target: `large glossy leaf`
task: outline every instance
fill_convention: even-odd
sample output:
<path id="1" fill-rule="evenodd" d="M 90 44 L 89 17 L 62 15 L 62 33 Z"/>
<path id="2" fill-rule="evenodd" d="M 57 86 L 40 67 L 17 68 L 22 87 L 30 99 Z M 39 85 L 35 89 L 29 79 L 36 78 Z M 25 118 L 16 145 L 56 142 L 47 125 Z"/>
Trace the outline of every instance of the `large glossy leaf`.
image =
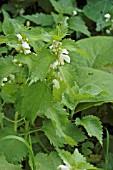
<path id="1" fill-rule="evenodd" d="M 113 83 L 113 76 L 112 72 L 113 72 L 112 66 L 113 60 L 113 50 L 112 46 L 113 42 L 113 38 L 111 37 L 101 37 L 97 36 L 97 37 L 88 38 L 77 42 L 78 48 L 80 48 L 83 50 L 84 50 L 88 57 L 88 59 L 86 58 L 81 54 L 76 53 L 72 52 L 70 54 L 72 60 L 72 64 L 75 69 L 76 67 L 77 81 L 79 88 L 81 88 L 81 91 L 89 94 L 93 94 L 93 95 L 98 93 L 98 95 L 97 96 L 92 98 L 91 96 L 80 96 L 80 95 L 76 97 L 79 101 L 79 103 L 84 102 L 85 104 L 83 108 L 83 105 L 79 105 L 79 109 L 77 107 L 76 110 L 81 110 L 80 109 L 81 106 L 81 109 L 86 108 L 89 106 L 101 103 L 113 101 L 113 93 L 112 89 Z M 89 102 L 89 105 L 88 103 L 86 102 Z M 96 86 L 96 90 L 95 88 Z"/>

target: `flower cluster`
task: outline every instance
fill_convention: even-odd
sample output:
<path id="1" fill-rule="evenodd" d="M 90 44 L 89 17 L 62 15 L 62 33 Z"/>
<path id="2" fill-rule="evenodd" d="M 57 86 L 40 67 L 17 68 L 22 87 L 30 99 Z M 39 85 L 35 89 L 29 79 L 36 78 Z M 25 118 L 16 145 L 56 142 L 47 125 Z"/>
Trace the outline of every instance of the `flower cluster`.
<path id="1" fill-rule="evenodd" d="M 24 39 L 23 38 L 20 34 L 15 35 L 17 36 L 18 40 L 20 43 L 21 44 L 17 44 L 16 49 L 18 51 L 22 53 L 27 54 L 31 53 L 29 44 L 28 43 L 28 38 Z"/>
<path id="2" fill-rule="evenodd" d="M 54 69 L 59 65 L 64 65 L 64 62 L 70 63 L 70 58 L 68 54 L 70 53 L 65 49 L 61 48 L 62 44 L 61 42 L 54 40 L 53 39 L 53 44 L 48 48 L 50 48 L 52 53 L 56 55 L 58 55 L 58 59 L 51 65 L 51 68 Z"/>
<path id="3" fill-rule="evenodd" d="M 13 74 L 9 74 L 9 76 L 7 77 L 5 77 L 2 79 L 1 86 L 4 86 L 6 82 L 12 83 L 10 82 L 14 81 L 15 77 Z"/>

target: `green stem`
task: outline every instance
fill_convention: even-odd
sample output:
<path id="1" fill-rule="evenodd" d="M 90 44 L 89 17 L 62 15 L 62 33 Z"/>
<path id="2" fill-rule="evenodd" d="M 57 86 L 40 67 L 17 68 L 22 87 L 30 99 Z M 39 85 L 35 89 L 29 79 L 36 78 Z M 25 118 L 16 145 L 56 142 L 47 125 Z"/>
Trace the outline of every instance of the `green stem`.
<path id="1" fill-rule="evenodd" d="M 17 124 L 18 116 L 18 112 L 15 113 L 15 117 L 14 121 L 15 119 L 14 124 L 14 131 L 17 132 Z"/>
<path id="2" fill-rule="evenodd" d="M 28 139 L 29 127 L 29 122 L 30 121 L 26 120 L 25 125 L 25 136 L 26 142 Z"/>
<path id="3" fill-rule="evenodd" d="M 42 129 L 37 129 L 30 131 L 26 133 L 18 134 L 22 136 L 25 135 L 30 135 L 30 134 L 35 132 L 42 131 Z"/>

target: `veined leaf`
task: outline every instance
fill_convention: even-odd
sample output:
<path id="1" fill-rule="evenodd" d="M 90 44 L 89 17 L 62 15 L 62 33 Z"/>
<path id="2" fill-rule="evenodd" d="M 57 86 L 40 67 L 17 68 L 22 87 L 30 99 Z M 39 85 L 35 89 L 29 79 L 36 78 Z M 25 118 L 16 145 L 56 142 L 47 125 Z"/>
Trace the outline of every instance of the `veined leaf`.
<path id="1" fill-rule="evenodd" d="M 36 62 L 32 65 L 32 69 L 30 71 L 30 75 L 31 73 L 30 77 L 31 83 L 34 82 L 35 82 L 40 79 L 40 80 L 44 80 L 46 77 L 47 73 L 48 73 L 50 68 L 50 64 L 54 63 L 55 59 L 56 61 L 56 56 L 52 55 L 49 51 L 45 50 L 42 51 L 37 54 L 37 58 Z"/>
<path id="2" fill-rule="evenodd" d="M 54 0 L 50 0 L 51 3 L 54 8 L 58 13 L 63 14 L 72 14 L 75 9 L 76 11 L 75 5 L 76 5 L 74 1 L 72 0 L 67 0 L 69 1 L 65 0 L 60 0 L 57 2 Z"/>
<path id="3" fill-rule="evenodd" d="M 88 133 L 88 134 L 90 137 L 95 136 L 99 141 L 101 145 L 102 143 L 102 137 L 103 131 L 102 127 L 101 122 L 98 117 L 91 115 L 87 115 L 89 116 L 86 116 L 81 119 L 80 118 L 76 118 L 76 125 L 81 125 L 85 128 Z"/>
<path id="4" fill-rule="evenodd" d="M 63 161 L 69 168 L 70 169 L 76 170 L 75 169 L 81 170 L 85 169 L 90 170 L 99 170 L 99 169 L 90 164 L 86 162 L 86 158 L 81 155 L 78 150 L 79 149 L 75 149 L 74 153 L 72 155 L 70 152 L 58 149 L 57 150 L 59 154 L 59 155 Z"/>
<path id="5" fill-rule="evenodd" d="M 3 170 L 22 170 L 22 169 L 19 165 L 15 165 L 7 162 L 5 158 L 5 157 L 0 155 L 0 169 Z"/>
<path id="6" fill-rule="evenodd" d="M 96 0 L 95 1 L 91 0 L 87 0 L 87 4 L 84 8 L 84 13 L 87 17 L 96 22 L 104 16 L 104 14 L 111 12 L 112 12 L 113 9 L 112 0 L 104 0 L 100 1 Z"/>
<path id="7" fill-rule="evenodd" d="M 51 15 L 49 15 L 41 13 L 36 13 L 38 14 L 28 15 L 22 16 L 25 18 L 28 20 L 29 20 L 38 25 L 47 26 L 51 26 L 54 22 L 54 21 Z"/>
<path id="8" fill-rule="evenodd" d="M 67 85 L 71 87 L 75 85 L 76 78 L 76 74 L 72 66 L 68 65 L 64 65 L 66 66 L 62 66 L 59 68 L 61 77 Z"/>
<path id="9" fill-rule="evenodd" d="M 7 161 L 11 163 L 17 164 L 21 162 L 26 157 L 28 153 L 27 149 L 24 145 L 24 144 L 19 141 L 18 141 L 14 139 L 8 139 L 3 141 L 2 139 L 1 141 L 2 138 L 7 136 L 10 135 L 16 135 L 16 134 L 13 129 L 9 128 L 5 128 L 2 130 L 0 130 L 0 153 L 4 155 L 5 156 Z M 17 153 L 17 149 L 18 147 L 18 151 Z"/>
<path id="10" fill-rule="evenodd" d="M 18 103 L 17 101 L 16 107 L 19 112 L 21 115 L 27 117 L 32 123 L 38 115 L 43 117 L 47 108 L 51 105 L 52 100 L 52 96 L 50 88 L 46 85 L 46 82 L 42 82 L 38 81 L 39 82 L 34 83 L 31 85 L 29 86 L 27 83 L 23 88 L 23 89 L 21 93 L 21 99 Z"/>
<path id="11" fill-rule="evenodd" d="M 15 32 L 15 30 L 14 25 L 12 21 L 9 17 L 7 13 L 3 10 L 4 20 L 2 27 L 3 31 L 5 35 L 14 34 Z"/>
<path id="12" fill-rule="evenodd" d="M 58 152 L 52 152 L 48 155 L 49 154 L 39 153 L 35 156 L 36 168 L 36 170 L 56 170 L 59 164 L 63 163 L 62 162 L 60 158 L 57 153 Z"/>
<path id="13" fill-rule="evenodd" d="M 90 36 L 90 32 L 88 30 L 87 26 L 86 26 L 84 21 L 83 21 L 81 17 L 77 16 L 73 16 L 75 17 L 72 17 L 68 20 L 69 28 L 75 31 L 80 32 L 88 36 Z"/>

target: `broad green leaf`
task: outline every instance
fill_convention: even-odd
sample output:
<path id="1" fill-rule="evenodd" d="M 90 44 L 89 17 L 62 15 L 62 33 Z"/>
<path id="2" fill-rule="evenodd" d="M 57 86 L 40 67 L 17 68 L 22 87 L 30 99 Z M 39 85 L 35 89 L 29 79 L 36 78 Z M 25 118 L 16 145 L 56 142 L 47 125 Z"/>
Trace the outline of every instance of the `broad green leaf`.
<path id="1" fill-rule="evenodd" d="M 8 140 L 3 140 L 5 141 L 0 140 L 0 153 L 4 155 L 5 156 L 7 161 L 11 163 L 17 164 L 21 162 L 28 154 L 27 148 L 24 145 L 24 144 L 17 140 L 13 139 L 6 139 Z M 5 128 L 2 130 L 0 130 L 0 139 L 2 139 L 2 138 L 7 136 L 8 135 L 14 135 L 16 134 L 13 129 L 9 128 Z M 17 150 L 18 147 L 18 152 Z"/>
<path id="2" fill-rule="evenodd" d="M 96 36 L 98 37 L 93 37 L 82 40 L 81 40 L 77 42 L 78 48 L 80 48 L 88 55 L 89 59 L 88 61 L 82 54 L 78 54 L 73 52 L 70 53 L 70 58 L 71 56 L 72 62 L 69 64 L 73 64 L 71 65 L 76 68 L 77 80 L 77 84 L 81 89 L 85 87 L 87 87 L 92 84 L 92 87 L 98 87 L 98 91 L 100 88 L 100 93 L 96 96 L 92 98 L 88 95 L 84 96 L 85 95 L 82 96 L 81 101 L 78 102 L 80 103 L 77 108 L 76 106 L 76 111 L 80 110 L 79 111 L 92 106 L 94 105 L 98 105 L 103 103 L 112 102 L 113 100 L 113 96 L 112 89 L 113 79 L 112 68 L 110 63 L 113 63 L 113 51 L 112 47 L 113 39 L 112 37 Z M 90 88 L 94 90 L 95 88 Z M 77 98 L 80 97 L 80 96 L 77 96 Z M 100 45 L 101 43 L 101 47 Z M 102 93 L 101 91 L 102 89 Z"/>
<path id="3" fill-rule="evenodd" d="M 73 146 L 73 145 L 66 140 L 65 137 L 58 137 L 60 136 L 56 134 L 56 131 L 57 129 L 50 120 L 47 120 L 43 122 L 43 124 L 42 131 L 43 129 L 46 136 L 47 136 L 51 144 L 52 144 L 56 147 L 62 147 L 66 144 L 69 144 Z M 62 128 L 63 131 L 66 135 L 71 137 L 76 143 L 81 142 L 83 142 L 86 138 L 86 137 L 83 132 L 82 132 L 80 128 L 78 128 L 70 122 L 67 122 L 64 127 L 63 125 Z M 57 141 L 56 139 L 57 137 Z"/>
<path id="4" fill-rule="evenodd" d="M 9 74 L 13 73 L 17 70 L 17 66 L 12 62 L 13 58 L 14 57 L 6 57 L 4 58 L 0 58 L 0 80 L 1 82 L 4 77 L 8 77 L 9 75 Z"/>
<path id="5" fill-rule="evenodd" d="M 48 71 L 49 73 L 50 68 L 50 64 L 53 64 L 56 59 L 56 58 L 57 57 L 52 54 L 47 50 L 42 50 L 44 51 L 39 52 L 36 57 L 37 57 L 37 58 L 36 62 L 32 65 L 32 69 L 30 71 L 30 77 L 31 83 L 34 82 L 35 82 L 40 79 L 41 80 L 45 79 L 47 75 Z"/>
<path id="6" fill-rule="evenodd" d="M 76 145 L 76 141 L 75 141 L 68 135 L 66 135 L 66 131 L 65 133 L 63 129 L 65 127 L 68 122 L 68 117 L 67 119 L 66 111 L 58 104 L 54 104 L 52 107 L 48 108 L 45 114 L 49 120 L 50 118 L 52 122 L 52 124 L 53 124 L 56 131 L 56 135 L 60 136 L 58 137 L 62 137 L 71 145 Z"/>
<path id="7" fill-rule="evenodd" d="M 75 17 L 72 17 L 68 20 L 69 28 L 75 31 L 80 32 L 88 36 L 90 36 L 90 32 L 88 30 L 87 26 L 86 26 L 84 21 L 83 21 L 81 17 L 77 16 L 73 16 Z"/>
<path id="8" fill-rule="evenodd" d="M 58 152 L 52 152 L 48 155 L 49 154 L 39 153 L 35 156 L 36 168 L 36 170 L 56 170 L 59 164 L 63 163 L 62 162 L 57 153 Z"/>
<path id="9" fill-rule="evenodd" d="M 43 122 L 43 126 L 42 129 L 49 140 L 52 145 L 56 147 L 62 147 L 66 144 L 67 144 L 66 140 L 62 137 L 60 137 L 57 135 L 56 134 L 56 129 L 53 124 L 50 120 L 46 120 Z M 57 141 L 56 139 L 57 137 Z"/>
<path id="10" fill-rule="evenodd" d="M 30 31 L 28 28 L 27 28 L 23 26 L 20 26 L 19 29 L 20 33 L 24 38 L 28 38 L 28 42 L 32 42 L 36 41 L 41 40 L 45 42 L 49 42 L 52 41 L 51 35 L 52 34 L 46 31 L 41 27 L 37 26 L 38 27 L 31 27 Z"/>
<path id="11" fill-rule="evenodd" d="M 54 24 L 54 21 L 51 15 L 49 15 L 41 13 L 36 13 L 38 14 L 28 15 L 24 15 L 23 17 L 27 19 L 28 20 L 29 20 L 38 25 L 45 26 L 50 26 Z"/>
<path id="12" fill-rule="evenodd" d="M 113 9 L 113 7 L 112 0 L 101 0 L 103 1 L 94 0 L 96 1 L 92 0 L 87 0 L 87 4 L 84 8 L 84 13 L 87 17 L 96 22 L 104 16 L 104 14 L 109 13 L 111 13 Z"/>
<path id="13" fill-rule="evenodd" d="M 7 161 L 4 156 L 0 155 L 0 169 L 3 170 L 22 170 L 22 169 L 19 165 L 15 165 L 8 162 Z"/>
<path id="14" fill-rule="evenodd" d="M 62 66 L 59 68 L 61 77 L 66 84 L 71 87 L 75 85 L 76 78 L 76 74 L 73 68 L 73 67 L 68 64 L 64 66 Z"/>
<path id="15" fill-rule="evenodd" d="M 95 68 L 100 70 L 104 67 L 102 66 L 106 66 L 107 64 L 111 64 L 113 61 L 113 50 L 112 45 L 113 41 L 113 37 L 101 36 L 97 36 L 95 37 L 87 38 L 79 41 L 76 43 L 78 47 L 79 48 L 86 52 L 87 56 L 88 54 L 89 60 L 86 60 L 86 62 L 87 66 Z M 85 66 L 83 65 L 82 65 L 80 66 Z M 75 57 L 76 59 L 76 56 Z"/>
<path id="16" fill-rule="evenodd" d="M 83 119 L 77 118 L 76 119 L 76 125 L 81 125 L 85 128 L 87 132 L 90 137 L 95 136 L 99 141 L 101 145 L 102 143 L 102 137 L 103 131 L 102 127 L 103 129 L 101 122 L 98 117 L 91 115 L 89 115 L 82 118 Z"/>
<path id="17" fill-rule="evenodd" d="M 4 21 L 2 27 L 3 31 L 5 35 L 14 34 L 15 32 L 15 30 L 13 22 L 9 17 L 5 11 L 3 11 L 4 17 Z"/>
<path id="18" fill-rule="evenodd" d="M 63 14 L 72 14 L 75 9 L 76 11 L 75 5 L 77 4 L 72 0 L 67 0 L 69 1 L 65 0 L 59 0 L 58 2 L 54 0 L 50 0 L 51 3 L 54 8 L 58 13 Z"/>
<path id="19" fill-rule="evenodd" d="M 85 156 L 88 155 L 92 154 L 92 150 L 94 149 L 94 145 L 93 142 L 87 141 L 83 143 L 82 146 L 82 152 Z"/>
<path id="20" fill-rule="evenodd" d="M 52 100 L 52 96 L 50 88 L 46 85 L 46 82 L 42 82 L 38 81 L 39 82 L 34 83 L 31 85 L 26 84 L 23 88 L 23 91 L 22 89 L 20 96 L 21 94 L 21 98 L 20 101 L 17 102 L 16 105 L 17 110 L 21 115 L 27 117 L 33 124 L 33 122 L 36 118 L 38 115 L 43 117 L 45 113 L 45 112 L 47 109 L 51 104 Z"/>
<path id="21" fill-rule="evenodd" d="M 79 170 L 85 170 L 83 169 L 90 170 L 94 170 L 92 169 L 97 170 L 99 169 L 90 164 L 86 162 L 86 158 L 81 155 L 81 153 L 79 153 L 78 149 L 75 149 L 74 153 L 72 155 L 70 152 L 58 149 L 57 150 L 59 154 L 59 155 L 63 161 L 69 168 L 69 169 L 76 170 L 76 169 Z"/>

